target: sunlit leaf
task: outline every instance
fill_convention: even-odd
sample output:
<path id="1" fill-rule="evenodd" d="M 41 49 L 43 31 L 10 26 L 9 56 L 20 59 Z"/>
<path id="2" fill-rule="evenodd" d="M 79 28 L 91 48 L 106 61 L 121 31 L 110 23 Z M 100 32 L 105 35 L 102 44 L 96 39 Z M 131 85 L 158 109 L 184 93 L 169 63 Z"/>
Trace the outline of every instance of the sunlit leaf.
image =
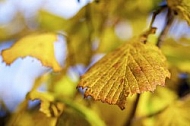
<path id="1" fill-rule="evenodd" d="M 190 1 L 188 0 L 167 0 L 168 6 L 174 11 L 181 16 L 181 18 L 185 19 L 190 26 Z"/>
<path id="2" fill-rule="evenodd" d="M 179 100 L 172 104 L 168 106 L 165 110 L 166 111 L 164 111 L 157 116 L 155 124 L 157 126 L 172 126 L 174 125 L 179 126 L 177 125 L 184 126 L 189 126 L 190 120 L 189 111 L 190 113 L 190 97 L 189 95 L 184 98 L 180 100 Z"/>
<path id="3" fill-rule="evenodd" d="M 56 34 L 50 33 L 45 33 L 41 34 L 32 34 L 24 37 L 19 40 L 11 47 L 2 51 L 2 55 L 3 59 L 8 65 L 10 64 L 18 58 L 23 58 L 27 56 L 35 57 L 35 58 L 39 59 L 44 66 L 52 67 L 54 71 L 59 71 L 61 70 L 61 66 L 58 63 L 55 57 L 54 52 L 54 43 L 57 39 L 57 38 Z"/>
<path id="4" fill-rule="evenodd" d="M 159 49 L 155 46 L 150 44 L 143 44 L 138 38 L 126 43 L 114 51 L 108 54 L 99 61 L 85 73 L 82 77 L 78 87 L 87 88 L 85 92 L 85 96 L 92 96 L 96 100 L 100 100 L 106 102 L 110 104 L 114 104 L 118 105 L 121 109 L 125 109 L 126 97 L 130 95 L 138 93 L 142 93 L 145 91 L 154 91 L 157 85 L 165 86 L 165 78 L 170 77 L 170 73 L 167 69 L 166 63 L 166 59 Z"/>
<path id="5" fill-rule="evenodd" d="M 183 72 L 190 72 L 190 50 L 189 52 L 190 45 L 187 44 L 187 42 L 190 42 L 190 40 L 186 39 L 186 40 L 183 38 L 179 39 L 177 43 L 174 39 L 171 38 L 166 39 L 163 43 L 163 47 L 162 45 L 161 49 L 166 56 L 168 60 L 171 67 L 175 67 L 182 71 Z"/>

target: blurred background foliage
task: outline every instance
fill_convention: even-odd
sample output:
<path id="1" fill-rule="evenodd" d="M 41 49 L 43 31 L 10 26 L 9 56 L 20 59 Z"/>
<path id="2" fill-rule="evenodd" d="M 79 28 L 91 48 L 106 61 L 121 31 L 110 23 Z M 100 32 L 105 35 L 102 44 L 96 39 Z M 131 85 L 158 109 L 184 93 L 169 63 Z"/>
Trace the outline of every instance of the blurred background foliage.
<path id="1" fill-rule="evenodd" d="M 28 16 L 25 15 L 25 10 L 20 8 L 14 8 L 14 13 L 9 21 L 4 22 L 0 24 L 0 46 L 11 41 L 13 42 L 29 34 L 37 32 L 38 34 L 46 32 L 53 32 L 64 38 L 67 47 L 65 53 L 66 57 L 63 65 L 63 69 L 60 73 L 56 73 L 49 71 L 42 74 L 36 78 L 30 91 L 19 105 L 11 112 L 7 107 L 3 98 L 0 102 L 0 125 L 33 126 L 40 126 L 44 125 L 49 126 L 91 126 L 121 126 L 126 124 L 133 107 L 135 96 L 129 96 L 128 103 L 125 110 L 121 111 L 117 106 L 113 106 L 93 101 L 90 97 L 84 100 L 81 95 L 83 94 L 83 90 L 76 90 L 76 86 L 80 78 L 80 75 L 101 56 L 113 50 L 131 38 L 139 35 L 149 27 L 152 14 L 161 5 L 167 1 L 159 0 L 120 0 L 116 1 L 104 0 L 98 0 L 94 1 L 86 1 L 86 5 L 81 8 L 74 16 L 67 18 L 56 14 L 43 8 L 42 4 L 36 15 Z M 190 98 L 188 94 L 190 91 L 190 39 L 188 36 L 190 32 L 189 27 L 186 22 L 176 17 L 176 18 L 163 42 L 161 48 L 168 60 L 169 68 L 172 74 L 171 79 L 166 81 L 166 88 L 158 87 L 154 93 L 146 93 L 142 94 L 136 112 L 132 125 L 142 125 L 147 126 L 160 125 L 167 126 L 170 124 L 182 124 L 186 126 L 190 121 L 186 114 L 190 108 L 189 102 Z M 157 16 L 156 20 L 153 25 L 158 28 L 156 35 L 152 35 L 148 38 L 155 44 L 163 27 L 167 9 Z M 0 3 L 2 7 L 9 0 L 1 0 Z M 38 88 L 45 84 L 46 90 L 42 91 Z M 31 108 L 30 104 L 31 100 L 37 101 Z M 77 5 L 83 1 L 76 0 Z M 12 90 L 6 90 L 7 94 Z M 6 72 L 4 76 L 9 76 Z M 0 75 L 0 80 L 4 77 Z M 175 121 L 176 117 L 180 119 Z M 174 110 L 177 113 L 173 114 Z"/>

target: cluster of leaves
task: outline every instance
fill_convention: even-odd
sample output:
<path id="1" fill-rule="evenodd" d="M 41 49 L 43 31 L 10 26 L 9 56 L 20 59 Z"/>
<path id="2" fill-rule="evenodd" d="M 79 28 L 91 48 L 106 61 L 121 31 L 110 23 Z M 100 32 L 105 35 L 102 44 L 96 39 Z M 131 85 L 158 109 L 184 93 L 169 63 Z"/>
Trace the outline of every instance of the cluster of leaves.
<path id="1" fill-rule="evenodd" d="M 2 42 L 6 40 L 16 40 L 13 46 L 0 52 L 4 61 L 9 65 L 14 62 L 17 58 L 29 56 L 36 58 L 41 61 L 42 65 L 52 68 L 53 71 L 45 74 L 37 78 L 30 92 L 26 95 L 26 99 L 19 105 L 15 113 L 10 116 L 7 125 L 35 125 L 39 126 L 44 125 L 55 126 L 68 125 L 95 126 L 133 124 L 134 125 L 174 125 L 172 124 L 187 126 L 190 121 L 188 114 L 190 107 L 190 97 L 189 93 L 190 81 L 190 56 L 189 52 L 190 42 L 189 38 L 180 37 L 177 41 L 175 38 L 167 36 L 168 28 L 172 28 L 172 21 L 176 18 L 175 14 L 177 14 L 189 24 L 190 20 L 190 8 L 188 0 L 168 0 L 166 10 L 161 13 L 168 13 L 166 19 L 168 19 L 163 31 L 160 35 L 149 35 L 156 30 L 151 26 L 145 34 L 143 29 L 147 28 L 147 19 L 154 10 L 158 8 L 158 4 L 162 0 L 156 0 L 152 1 L 148 0 L 124 0 L 114 1 L 102 0 L 89 3 L 80 10 L 74 17 L 67 19 L 58 16 L 45 11 L 41 10 L 37 18 L 38 27 L 35 29 L 31 29 L 27 26 L 25 21 L 17 15 L 17 20 L 25 22 L 22 29 L 13 34 L 9 30 L 9 26 L 0 29 L 1 33 L 0 38 Z M 67 74 L 69 69 L 81 64 L 87 68 L 91 63 L 91 59 L 96 55 L 101 53 L 108 53 L 104 57 L 95 64 L 83 75 L 79 81 L 75 81 Z M 54 44 L 57 40 L 58 35 L 64 36 L 67 44 L 67 55 L 65 64 L 59 64 L 55 58 L 54 49 Z M 39 100 L 41 104 L 31 109 L 27 108 L 29 100 Z M 92 98 L 96 100 L 119 106 L 121 109 L 128 108 L 123 112 L 112 106 L 98 102 L 93 102 Z M 48 88 L 46 92 L 39 92 L 38 87 L 45 83 Z M 87 99 L 83 100 L 80 93 L 76 89 L 82 87 L 85 91 L 84 95 Z M 161 41 L 160 49 L 154 44 Z M 121 26 L 126 28 L 122 36 Z M 171 79 L 165 82 L 166 77 L 170 78 L 171 72 Z M 156 89 L 158 85 L 165 86 Z M 140 97 L 136 94 L 144 93 Z M 185 78 L 179 76 L 183 74 Z M 12 27 L 15 25 L 13 20 Z M 152 91 L 150 92 L 142 93 L 146 91 Z M 174 121 L 173 118 L 179 118 Z"/>

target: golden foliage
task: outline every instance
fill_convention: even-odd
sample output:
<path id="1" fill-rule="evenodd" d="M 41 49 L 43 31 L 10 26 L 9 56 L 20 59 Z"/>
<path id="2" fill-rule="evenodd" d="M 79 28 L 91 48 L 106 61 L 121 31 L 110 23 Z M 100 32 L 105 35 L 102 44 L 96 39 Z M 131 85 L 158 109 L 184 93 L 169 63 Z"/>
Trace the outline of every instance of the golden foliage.
<path id="1" fill-rule="evenodd" d="M 165 38 L 166 33 L 162 31 L 160 36 L 154 35 L 155 38 L 147 38 L 146 34 L 143 38 L 134 38 L 138 35 L 147 27 L 147 21 L 151 13 L 158 8 L 158 4 L 163 0 L 126 0 L 111 1 L 107 0 L 99 0 L 99 2 L 91 2 L 86 5 L 74 16 L 68 19 L 53 14 L 41 9 L 36 18 L 37 20 L 35 29 L 30 27 L 30 21 L 24 19 L 26 17 L 19 12 L 11 22 L 0 28 L 0 44 L 6 40 L 17 40 L 12 47 L 1 52 L 3 60 L 9 65 L 13 63 L 17 58 L 22 58 L 29 56 L 36 58 L 41 61 L 42 65 L 50 67 L 55 71 L 60 73 L 49 72 L 37 79 L 23 102 L 11 116 L 8 125 L 32 125 L 40 126 L 45 125 L 50 126 L 73 125 L 111 126 L 122 125 L 127 120 L 131 120 L 139 125 L 170 125 L 168 124 L 188 125 L 189 119 L 187 111 L 189 111 L 189 98 L 178 100 L 179 96 L 180 86 L 184 86 L 184 82 L 188 87 L 190 82 L 189 77 L 190 67 L 189 39 L 183 39 L 176 40 L 172 39 L 167 39 L 162 42 L 161 49 L 157 48 L 155 45 L 160 37 Z M 167 5 L 172 13 L 168 13 L 162 22 L 163 15 L 168 11 L 161 11 L 162 14 L 155 18 L 156 22 L 162 23 L 167 20 L 173 13 L 178 14 L 190 24 L 189 0 L 167 0 Z M 99 100 L 109 104 L 103 104 L 100 102 L 91 102 L 92 99 L 82 100 L 80 94 L 76 89 L 78 81 L 74 81 L 69 72 L 72 69 L 78 78 L 81 71 L 73 70 L 73 66 L 77 66 L 82 64 L 85 68 L 89 66 L 94 55 L 100 53 L 108 53 L 101 59 L 83 75 L 77 87 L 81 87 L 85 89 L 84 96 L 92 96 L 95 100 Z M 63 71 L 60 65 L 56 60 L 54 52 L 54 43 L 57 39 L 56 32 L 63 33 L 67 48 L 67 53 Z M 33 108 L 29 108 L 28 101 L 37 99 L 40 103 Z M 117 106 L 109 106 L 111 104 L 118 105 L 121 109 L 125 108 L 127 96 L 134 95 L 134 97 L 128 97 L 127 111 L 120 111 Z M 134 104 L 135 94 L 143 93 L 141 96 L 137 106 Z M 165 81 L 165 79 L 171 77 L 167 67 L 166 58 L 169 63 L 170 71 L 174 71 L 170 81 Z M 44 93 L 37 90 L 41 84 L 45 85 L 47 89 Z M 180 77 L 181 73 L 187 75 L 187 79 L 182 81 Z M 45 33 L 30 34 L 35 31 L 48 31 Z M 133 117 L 130 116 L 133 110 L 136 110 Z M 143 39 L 148 39 L 148 43 L 143 43 Z M 18 30 L 18 25 L 23 27 Z M 185 44 L 180 42 L 185 40 Z M 166 87 L 157 87 L 166 85 Z M 187 89 L 183 89 L 185 93 Z M 101 104 L 98 107 L 97 103 Z M 171 119 L 179 118 L 175 120 Z"/>
<path id="2" fill-rule="evenodd" d="M 54 43 L 57 39 L 57 38 L 56 34 L 52 33 L 45 33 L 41 34 L 34 34 L 28 35 L 24 37 L 19 40 L 11 47 L 2 51 L 2 56 L 4 61 L 9 65 L 13 62 L 18 58 L 23 58 L 27 56 L 30 56 L 36 58 L 41 61 L 41 63 L 45 66 L 52 67 L 54 71 L 59 71 L 62 69 L 60 65 L 58 63 L 55 57 L 54 52 Z"/>
<path id="3" fill-rule="evenodd" d="M 167 69 L 166 63 L 166 59 L 159 49 L 155 46 L 150 44 L 146 44 L 142 43 L 139 39 L 135 39 L 127 42 L 123 45 L 114 51 L 108 54 L 100 60 L 85 73 L 82 77 L 78 87 L 87 88 L 85 92 L 85 96 L 92 96 L 96 100 L 100 100 L 106 102 L 110 104 L 114 104 L 118 105 L 121 109 L 125 109 L 126 97 L 130 95 L 138 93 L 142 93 L 145 91 L 154 91 L 157 85 L 165 86 L 165 78 L 170 77 L 170 73 Z"/>

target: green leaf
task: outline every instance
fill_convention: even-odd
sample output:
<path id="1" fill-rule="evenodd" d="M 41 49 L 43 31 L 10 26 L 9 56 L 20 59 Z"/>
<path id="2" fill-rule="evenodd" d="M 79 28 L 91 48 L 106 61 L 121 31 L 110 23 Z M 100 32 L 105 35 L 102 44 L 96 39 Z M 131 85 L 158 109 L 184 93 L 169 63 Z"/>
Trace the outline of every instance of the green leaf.
<path id="1" fill-rule="evenodd" d="M 51 31 L 56 31 L 61 30 L 65 27 L 68 22 L 67 20 L 62 17 L 55 15 L 45 11 L 41 10 L 40 12 L 39 10 L 38 21 L 38 22 L 41 28 Z"/>
<path id="2" fill-rule="evenodd" d="M 105 124 L 101 119 L 98 114 L 94 111 L 93 110 L 93 109 L 85 107 L 85 106 L 79 103 L 71 101 L 71 100 L 60 99 L 60 101 L 61 101 L 66 105 L 72 109 L 74 110 L 69 110 L 65 113 L 73 113 L 78 114 L 76 115 L 81 117 L 79 118 L 82 118 L 89 122 L 90 125 L 93 126 L 105 126 Z M 77 123 L 79 123 L 76 125 L 80 125 L 81 124 L 80 121 L 76 122 L 76 120 L 74 122 L 74 120 L 70 122 L 68 121 L 66 122 L 73 123 L 71 122 Z M 63 117 L 60 117 L 59 123 L 62 123 L 61 118 Z M 64 116 L 63 114 L 62 116 Z M 76 118 L 76 116 L 74 117 Z M 85 124 L 87 124 L 86 122 Z"/>
<path id="3" fill-rule="evenodd" d="M 89 122 L 85 119 L 81 113 L 77 113 L 79 112 L 72 110 L 74 109 L 67 109 L 69 108 L 65 109 L 61 116 L 58 118 L 56 126 L 91 126 Z"/>
<path id="4" fill-rule="evenodd" d="M 180 126 L 178 125 L 183 126 L 189 126 L 190 120 L 189 111 L 190 113 L 190 95 L 189 95 L 184 98 L 175 102 L 175 103 L 169 105 L 163 112 L 158 115 L 156 119 L 155 126 L 174 126 L 172 125 Z"/>
<path id="5" fill-rule="evenodd" d="M 170 89 L 166 87 L 166 88 L 157 87 L 157 88 L 154 93 L 148 93 L 148 92 L 141 95 L 141 98 L 139 103 L 138 110 L 136 114 L 139 118 L 140 117 L 148 115 L 159 112 L 161 110 L 162 110 L 172 103 L 178 98 L 177 94 L 174 94 L 177 92 L 175 92 Z M 167 86 L 167 83 L 166 84 Z"/>
<path id="6" fill-rule="evenodd" d="M 85 92 L 85 96 L 92 96 L 96 100 L 100 100 L 107 103 L 117 105 L 122 109 L 125 109 L 126 97 L 130 95 L 138 93 L 142 93 L 145 91 L 154 91 L 157 85 L 165 86 L 165 78 L 171 76 L 167 68 L 165 56 L 162 53 L 155 45 L 142 43 L 140 39 L 134 39 L 129 42 L 127 42 L 113 52 L 109 53 L 89 69 L 82 77 L 78 87 L 87 88 Z"/>
<path id="7" fill-rule="evenodd" d="M 163 43 L 163 47 L 162 45 L 161 49 L 166 56 L 170 65 L 170 67 L 175 67 L 179 69 L 180 71 L 185 72 L 190 72 L 190 50 L 189 52 L 190 44 L 190 40 L 183 38 L 179 39 L 178 42 L 175 40 L 171 38 L 166 39 Z"/>
<path id="8" fill-rule="evenodd" d="M 69 35 L 67 40 L 68 44 L 67 42 L 68 52 L 68 56 L 67 60 L 69 65 L 75 65 L 79 63 L 79 64 L 88 65 L 90 62 L 92 54 L 92 45 L 91 41 L 89 37 L 90 37 L 86 26 L 84 25 L 86 24 L 80 24 L 82 28 L 78 29 L 78 32 L 80 33 L 74 33 Z"/>

